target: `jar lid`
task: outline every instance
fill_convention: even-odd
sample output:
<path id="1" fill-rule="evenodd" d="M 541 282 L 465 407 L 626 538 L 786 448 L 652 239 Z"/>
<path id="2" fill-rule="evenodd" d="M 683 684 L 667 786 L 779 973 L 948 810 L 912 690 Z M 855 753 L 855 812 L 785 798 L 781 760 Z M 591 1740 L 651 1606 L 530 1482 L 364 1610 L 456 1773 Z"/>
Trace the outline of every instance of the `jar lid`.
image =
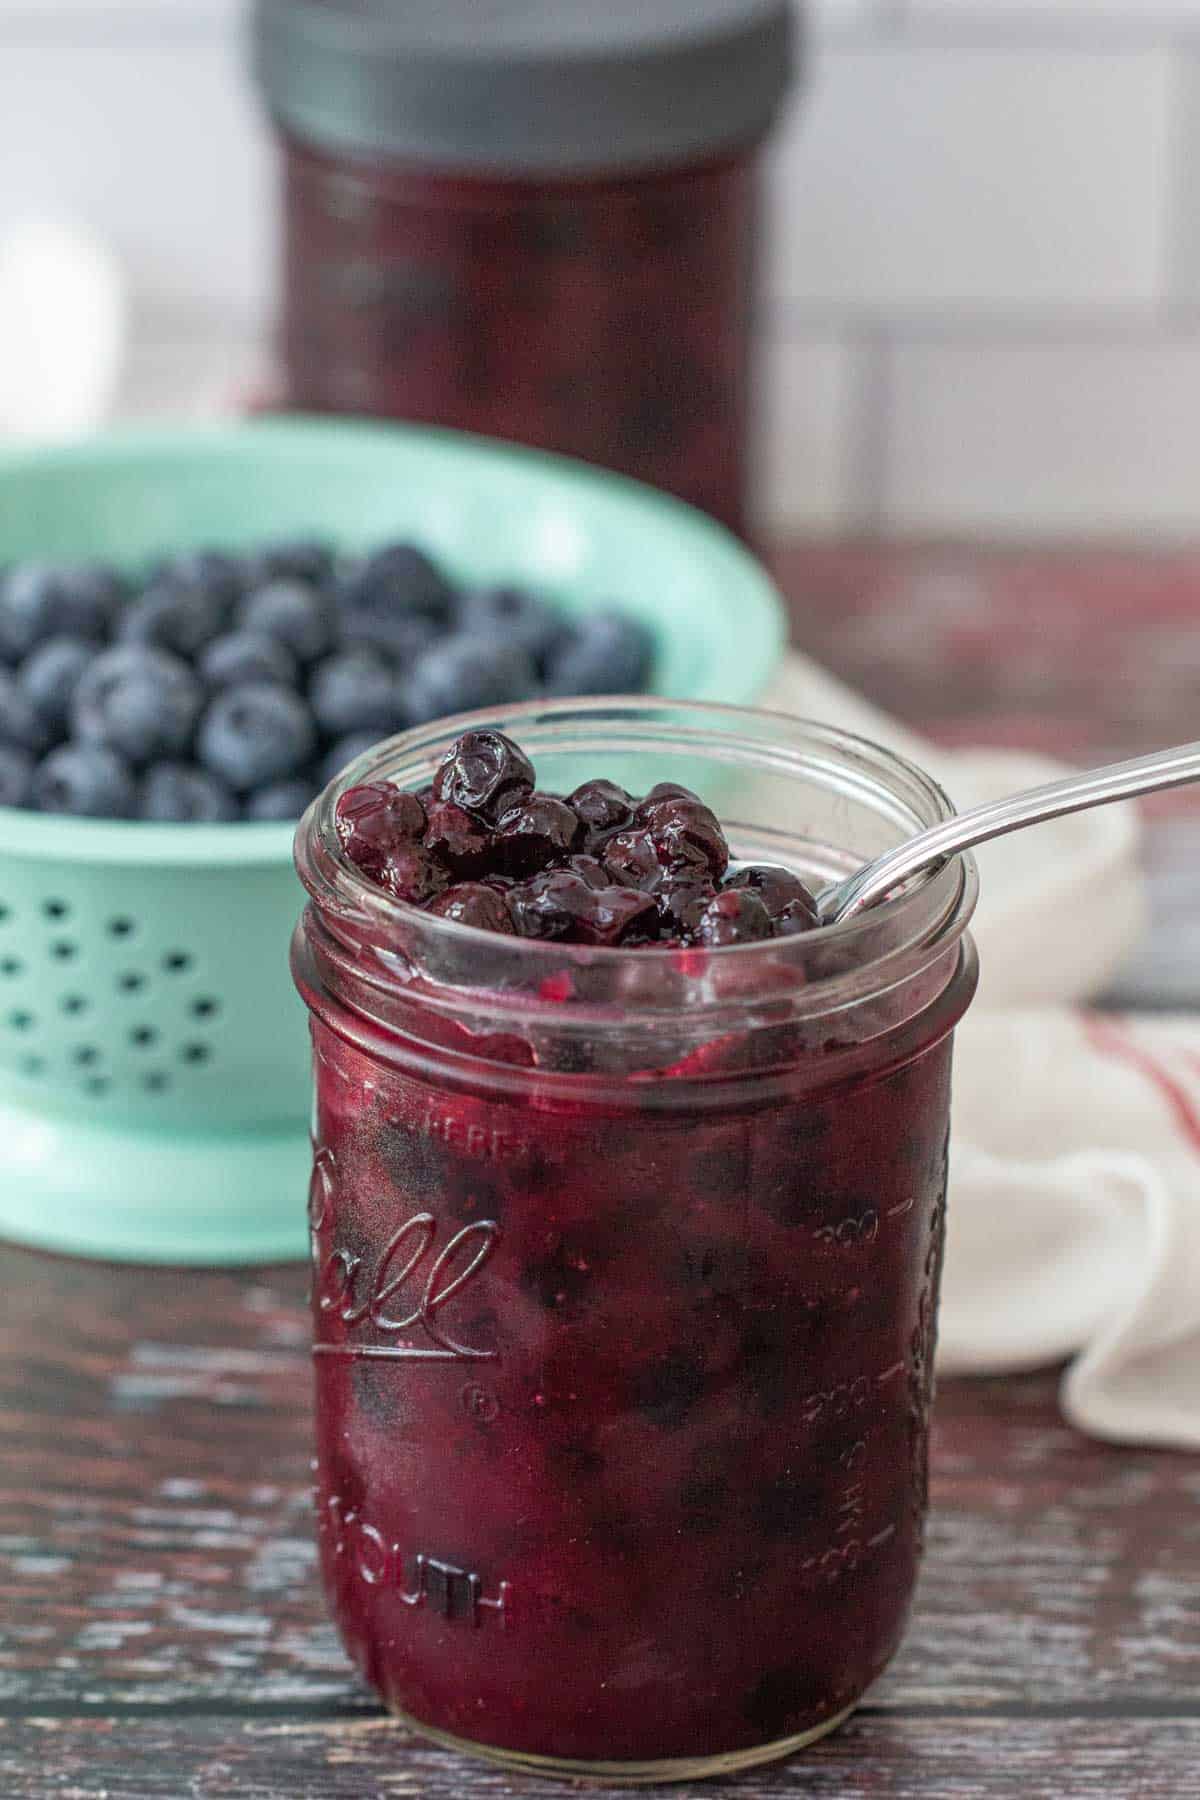
<path id="1" fill-rule="evenodd" d="M 765 131 L 788 86 L 793 60 L 793 0 L 254 0 L 253 34 L 254 69 L 269 106 L 285 128 L 321 146 L 490 172 L 586 172 L 668 165 L 749 141 Z"/>

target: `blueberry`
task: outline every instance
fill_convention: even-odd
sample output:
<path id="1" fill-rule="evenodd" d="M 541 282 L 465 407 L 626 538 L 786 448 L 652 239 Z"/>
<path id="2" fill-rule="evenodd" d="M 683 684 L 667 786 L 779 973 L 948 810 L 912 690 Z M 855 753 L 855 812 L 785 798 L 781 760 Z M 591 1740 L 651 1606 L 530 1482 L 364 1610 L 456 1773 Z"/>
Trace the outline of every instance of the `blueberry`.
<path id="1" fill-rule="evenodd" d="M 154 764 L 147 772 L 141 785 L 140 816 L 146 821 L 212 823 L 231 821 L 239 817 L 239 808 L 230 790 L 214 776 L 192 765 L 170 762 Z"/>
<path id="2" fill-rule="evenodd" d="M 57 636 L 44 642 L 26 658 L 19 670 L 20 686 L 48 732 L 55 738 L 61 738 L 66 731 L 76 689 L 83 675 L 100 653 L 97 645 L 73 637 Z"/>
<path id="3" fill-rule="evenodd" d="M 352 787 L 340 796 L 335 809 L 336 829 L 339 841 L 348 859 L 369 873 L 376 873 L 387 854 L 399 845 L 419 843 L 426 829 L 427 815 L 421 800 L 415 795 L 386 781 Z"/>
<path id="4" fill-rule="evenodd" d="M 0 806 L 23 807 L 29 800 L 34 769 L 34 759 L 30 752 L 13 745 L 0 744 Z"/>
<path id="5" fill-rule="evenodd" d="M 153 646 L 189 660 L 193 659 L 223 630 L 228 614 L 228 603 L 223 596 L 201 585 L 186 585 L 176 577 L 162 578 L 126 606 L 120 615 L 116 635 L 119 642 Z"/>
<path id="6" fill-rule="evenodd" d="M 87 742 L 109 746 L 138 766 L 183 756 L 188 751 L 203 701 L 202 687 L 184 662 L 160 648 L 133 644 L 112 649 L 99 656 L 85 672 L 75 692 L 72 714 L 75 736 Z"/>
<path id="7" fill-rule="evenodd" d="M 699 943 L 712 947 L 720 947 L 763 940 L 772 936 L 772 922 L 765 906 L 757 894 L 748 889 L 726 889 L 715 896 L 702 911 L 694 927 L 694 936 Z"/>
<path id="8" fill-rule="evenodd" d="M 293 822 L 299 820 L 318 791 L 315 783 L 304 777 L 292 777 L 257 789 L 246 801 L 244 817 L 251 822 Z"/>
<path id="9" fill-rule="evenodd" d="M 533 791 L 535 778 L 534 766 L 517 744 L 498 731 L 476 730 L 464 733 L 454 742 L 444 756 L 432 784 L 433 797 L 440 801 L 451 801 L 492 821 L 503 811 Z"/>
<path id="10" fill-rule="evenodd" d="M 454 611 L 456 628 L 468 634 L 516 645 L 526 651 L 540 671 L 558 647 L 568 628 L 562 615 L 536 595 L 515 586 L 493 586 L 466 590 L 458 596 Z"/>
<path id="11" fill-rule="evenodd" d="M 592 840 L 599 840 L 609 833 L 626 828 L 632 820 L 634 803 L 632 797 L 622 788 L 608 780 L 598 779 L 583 783 L 568 798 L 568 803 L 580 819 Z"/>
<path id="12" fill-rule="evenodd" d="M 492 889 L 479 883 L 467 882 L 450 888 L 432 902 L 429 909 L 433 913 L 460 923 L 502 934 L 512 935 L 515 929 L 503 896 Z"/>
<path id="13" fill-rule="evenodd" d="M 319 726 L 328 737 L 335 738 L 356 730 L 373 731 L 380 739 L 401 729 L 407 720 L 395 670 L 378 652 L 362 646 L 329 656 L 314 669 L 310 687 L 310 702 Z"/>
<path id="14" fill-rule="evenodd" d="M 417 662 L 405 687 L 409 717 L 416 723 L 427 722 L 450 714 L 508 703 L 531 696 L 538 688 L 537 674 L 529 655 L 515 645 L 502 645 L 475 637 L 451 636 L 425 653 Z"/>
<path id="15" fill-rule="evenodd" d="M 449 623 L 455 595 L 452 587 L 429 557 L 412 544 L 400 543 L 380 549 L 352 568 L 340 584 L 338 599 L 346 638 L 364 642 L 364 633 L 378 631 L 384 634 L 378 641 L 387 643 L 387 631 L 400 616 L 418 617 L 439 628 Z"/>
<path id="16" fill-rule="evenodd" d="M 317 779 L 322 788 L 338 778 L 348 765 L 375 747 L 379 740 L 375 733 L 359 731 L 351 733 L 334 743 L 321 759 L 317 772 Z"/>
<path id="17" fill-rule="evenodd" d="M 223 551 L 203 548 L 181 552 L 163 560 L 154 571 L 152 585 L 164 584 L 205 591 L 225 614 L 230 610 L 242 590 L 243 580 L 242 566 L 235 557 Z"/>
<path id="18" fill-rule="evenodd" d="M 34 772 L 31 796 L 32 806 L 45 813 L 97 818 L 132 818 L 137 812 L 137 789 L 128 765 L 116 751 L 102 744 L 74 742 L 63 745 L 49 754 Z"/>
<path id="19" fill-rule="evenodd" d="M 106 639 L 125 591 L 122 580 L 112 571 L 98 564 L 55 565 L 29 562 L 11 567 L 0 586 L 0 654 L 17 661 L 51 636 L 68 635 L 91 639 Z"/>
<path id="20" fill-rule="evenodd" d="M 0 667 L 0 744 L 8 744 L 40 755 L 54 742 L 54 734 L 48 727 L 17 674 Z"/>
<path id="21" fill-rule="evenodd" d="M 549 693 L 561 695 L 617 694 L 642 691 L 648 682 L 653 653 L 653 640 L 646 626 L 624 614 L 606 611 L 582 615 L 551 653 L 546 664 L 546 688 Z"/>
<path id="22" fill-rule="evenodd" d="M 440 638 L 440 627 L 422 615 L 397 613 L 378 619 L 368 613 L 340 614 L 338 622 L 340 641 L 345 648 L 368 648 L 384 655 L 398 668 L 407 668 Z"/>
<path id="23" fill-rule="evenodd" d="M 265 683 L 250 683 L 223 690 L 210 704 L 201 721 L 196 739 L 201 764 L 241 794 L 299 773 L 312 757 L 317 736 L 310 711 L 302 699 L 282 687 Z"/>
<path id="24" fill-rule="evenodd" d="M 493 850 L 492 832 L 487 823 L 452 801 L 437 801 L 428 808 L 427 827 L 424 837 L 425 847 L 457 877 L 474 875 L 483 871 Z"/>
<path id="25" fill-rule="evenodd" d="M 297 538 L 269 544 L 249 553 L 243 560 L 243 576 L 247 587 L 258 587 L 277 580 L 297 580 L 316 586 L 324 584 L 332 575 L 336 553 L 331 545 L 321 539 Z"/>
<path id="26" fill-rule="evenodd" d="M 654 900 L 648 895 L 618 886 L 597 887 L 574 870 L 565 868 L 546 871 L 513 888 L 505 898 L 517 932 L 524 937 L 614 946 L 636 935 L 650 940 L 658 934 Z"/>
<path id="27" fill-rule="evenodd" d="M 238 611 L 238 623 L 243 629 L 264 633 L 285 645 L 301 663 L 315 662 L 330 649 L 334 634 L 334 621 L 331 607 L 321 593 L 311 585 L 295 579 L 277 579 L 249 593 Z"/>
<path id="28" fill-rule="evenodd" d="M 539 871 L 552 861 L 567 857 L 580 838 L 581 830 L 579 818 L 567 803 L 554 796 L 536 792 L 523 798 L 502 813 L 496 828 L 498 845 L 506 873 L 526 875 Z"/>
<path id="29" fill-rule="evenodd" d="M 215 639 L 203 653 L 198 666 L 201 677 L 210 688 L 220 688 L 254 682 L 271 682 L 294 688 L 300 675 L 296 658 L 283 642 L 264 633 L 242 629 L 228 633 Z"/>
<path id="30" fill-rule="evenodd" d="M 727 876 L 724 886 L 727 890 L 746 890 L 757 894 L 775 925 L 776 935 L 791 935 L 818 926 L 819 918 L 815 899 L 803 882 L 788 870 L 774 865 L 746 865 Z"/>

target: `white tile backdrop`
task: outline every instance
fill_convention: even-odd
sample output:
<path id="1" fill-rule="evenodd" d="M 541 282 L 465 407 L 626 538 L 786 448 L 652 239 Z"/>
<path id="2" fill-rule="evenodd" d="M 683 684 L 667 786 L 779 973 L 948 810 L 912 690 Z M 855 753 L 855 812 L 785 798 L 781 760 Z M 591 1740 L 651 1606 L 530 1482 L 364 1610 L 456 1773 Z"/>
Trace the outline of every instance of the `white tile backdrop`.
<path id="1" fill-rule="evenodd" d="M 807 84 L 772 152 L 759 459 L 763 515 L 777 529 L 1041 535 L 1179 535 L 1200 530 L 1200 0 L 814 0 Z M 271 146 L 242 72 L 241 0 L 0 0 L 0 226 L 44 210 L 86 222 L 124 256 L 136 287 L 138 328 L 122 404 L 139 417 L 169 404 L 194 410 L 253 369 L 270 311 L 273 247 Z"/>

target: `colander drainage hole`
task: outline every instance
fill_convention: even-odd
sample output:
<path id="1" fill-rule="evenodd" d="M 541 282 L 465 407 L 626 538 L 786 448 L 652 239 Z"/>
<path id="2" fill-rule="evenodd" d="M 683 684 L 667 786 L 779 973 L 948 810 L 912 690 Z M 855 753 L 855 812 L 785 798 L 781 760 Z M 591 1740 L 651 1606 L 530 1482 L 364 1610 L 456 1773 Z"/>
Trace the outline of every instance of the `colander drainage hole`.
<path id="1" fill-rule="evenodd" d="M 170 1084 L 170 1077 L 162 1071 L 154 1071 L 142 1076 L 141 1084 L 144 1090 L 151 1093 L 160 1093 L 167 1090 Z"/>
<path id="2" fill-rule="evenodd" d="M 159 1034 L 155 1028 L 148 1026 L 141 1026 L 132 1030 L 129 1034 L 129 1040 L 136 1048 L 148 1048 L 157 1042 Z"/>
<path id="3" fill-rule="evenodd" d="M 115 938 L 128 938 L 136 928 L 133 920 L 126 916 L 117 916 L 109 920 L 107 927 L 108 934 Z"/>
<path id="4" fill-rule="evenodd" d="M 30 1055 L 23 1058 L 20 1064 L 21 1072 L 28 1077 L 34 1077 L 44 1075 L 46 1067 L 45 1060 L 37 1055 Z"/>
<path id="5" fill-rule="evenodd" d="M 89 1094 L 97 1097 L 108 1093 L 110 1086 L 109 1079 L 102 1075 L 92 1075 L 84 1083 L 84 1090 Z"/>
<path id="6" fill-rule="evenodd" d="M 11 956 L 0 959 L 0 975 L 9 978 L 16 977 L 23 973 L 24 966 L 20 959 Z"/>
<path id="7" fill-rule="evenodd" d="M 219 1001 L 212 996 L 201 996 L 193 1001 L 190 1010 L 193 1017 L 197 1019 L 209 1019 L 215 1016 L 219 1010 Z"/>
<path id="8" fill-rule="evenodd" d="M 131 971 L 123 974 L 118 978 L 118 988 L 125 993 L 133 993 L 141 991 L 146 986 L 146 978 L 143 974 Z"/>
<path id="9" fill-rule="evenodd" d="M 211 1056 L 211 1050 L 209 1046 L 203 1043 L 190 1043 L 183 1046 L 181 1053 L 182 1060 L 186 1063 L 193 1065 L 199 1065 L 208 1061 Z"/>
<path id="10" fill-rule="evenodd" d="M 76 944 L 68 940 L 57 940 L 50 947 L 52 957 L 58 961 L 68 961 L 74 959 L 78 952 L 78 948 Z"/>
<path id="11" fill-rule="evenodd" d="M 43 902 L 42 909 L 44 916 L 48 919 L 58 921 L 66 919 L 70 913 L 70 907 L 64 900 L 51 898 Z"/>
<path id="12" fill-rule="evenodd" d="M 86 1044 L 77 1047 L 72 1053 L 72 1059 L 79 1067 L 90 1067 L 96 1064 L 100 1059 L 100 1050 L 94 1045 Z"/>
<path id="13" fill-rule="evenodd" d="M 33 1015 L 26 1011 L 14 1011 L 8 1015 L 8 1022 L 11 1028 L 18 1031 L 26 1031 L 32 1028 L 35 1022 Z"/>
<path id="14" fill-rule="evenodd" d="M 11 917 L 11 909 L 6 903 L 0 903 L 0 924 L 8 922 Z"/>
<path id="15" fill-rule="evenodd" d="M 63 997 L 60 1003 L 62 1012 L 70 1016 L 76 1016 L 84 1012 L 87 1008 L 88 1003 L 85 996 L 77 994 L 68 994 Z"/>
<path id="16" fill-rule="evenodd" d="M 163 967 L 166 972 L 173 974 L 184 973 L 192 967 L 192 958 L 190 954 L 184 951 L 175 950 L 167 953 L 163 959 Z"/>

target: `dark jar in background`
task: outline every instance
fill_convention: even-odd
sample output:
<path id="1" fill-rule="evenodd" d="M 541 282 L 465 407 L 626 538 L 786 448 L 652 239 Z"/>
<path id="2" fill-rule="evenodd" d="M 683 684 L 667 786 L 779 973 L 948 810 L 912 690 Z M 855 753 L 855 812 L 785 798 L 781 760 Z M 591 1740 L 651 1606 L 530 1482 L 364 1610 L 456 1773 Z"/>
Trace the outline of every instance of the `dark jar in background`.
<path id="1" fill-rule="evenodd" d="M 308 412 L 369 414 L 464 429 L 582 458 L 651 483 L 744 528 L 759 151 L 788 85 L 792 55 L 791 0 L 624 0 L 598 8 L 573 0 L 539 6 L 500 0 L 258 0 L 255 23 L 256 73 L 281 137 L 283 160 L 281 339 L 284 404 Z"/>

